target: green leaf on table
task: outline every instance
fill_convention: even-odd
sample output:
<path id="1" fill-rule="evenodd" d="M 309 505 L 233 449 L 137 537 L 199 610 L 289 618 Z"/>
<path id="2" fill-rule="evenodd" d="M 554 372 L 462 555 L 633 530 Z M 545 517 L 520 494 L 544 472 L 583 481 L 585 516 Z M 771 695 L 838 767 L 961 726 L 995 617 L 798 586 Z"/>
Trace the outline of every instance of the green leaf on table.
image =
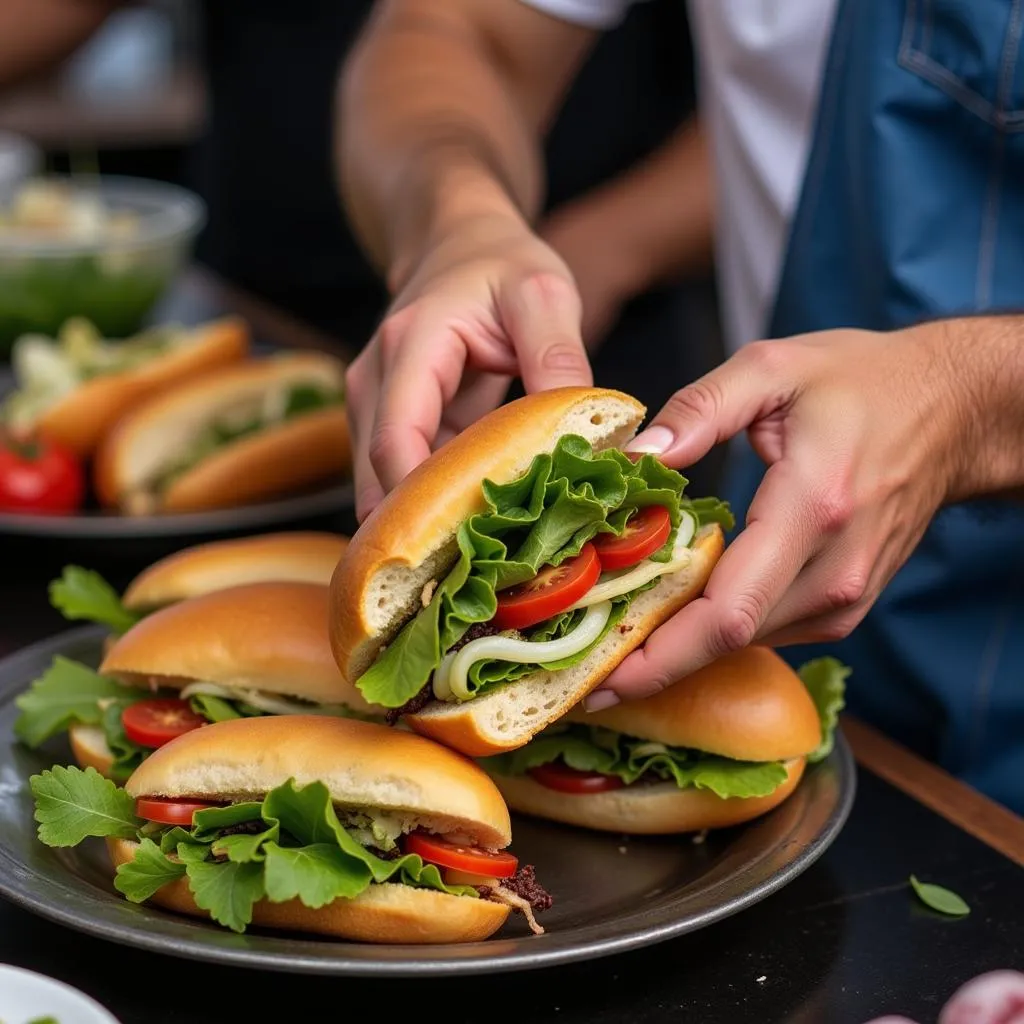
<path id="1" fill-rule="evenodd" d="M 61 656 L 55 656 L 50 667 L 14 702 L 21 713 L 15 723 L 14 730 L 18 738 L 30 747 L 36 747 L 51 737 L 66 730 L 71 724 L 98 725 L 103 720 L 99 701 L 131 699 L 132 694 L 127 688 L 81 664 Z"/>
<path id="2" fill-rule="evenodd" d="M 915 876 L 911 874 L 909 881 L 918 898 L 928 907 L 940 913 L 950 916 L 962 917 L 970 913 L 970 908 L 963 898 L 950 890 L 936 884 L 920 882 Z"/>
<path id="3" fill-rule="evenodd" d="M 125 608 L 118 593 L 100 574 L 79 566 L 71 565 L 65 567 L 60 578 L 51 582 L 49 586 L 50 603 L 68 620 L 85 620 L 108 626 L 116 633 L 123 634 L 140 620 L 142 616 Z"/>
<path id="4" fill-rule="evenodd" d="M 265 880 L 267 895 L 275 903 L 297 898 L 306 906 L 317 909 L 338 898 L 353 898 L 365 890 L 369 873 L 361 862 L 356 862 L 335 845 L 330 843 L 319 843 L 297 848 L 286 848 L 272 842 L 266 848 Z"/>
<path id="5" fill-rule="evenodd" d="M 171 861 L 151 839 L 146 838 L 142 840 L 133 860 L 121 864 L 117 869 L 113 886 L 131 902 L 139 903 L 148 899 L 165 885 L 184 876 L 186 868 L 185 864 Z"/>
<path id="6" fill-rule="evenodd" d="M 822 760 L 830 754 L 834 745 L 834 735 L 840 712 L 845 705 L 845 687 L 852 670 L 834 657 L 823 657 L 806 663 L 799 668 L 798 673 L 816 706 L 821 724 L 821 744 L 808 757 L 809 762 L 814 763 Z"/>
<path id="7" fill-rule="evenodd" d="M 135 838 L 142 821 L 134 814 L 134 798 L 91 767 L 82 770 L 76 767 L 56 766 L 32 777 L 28 782 L 35 801 L 35 819 L 39 823 L 38 834 L 40 841 L 51 847 L 75 846 L 87 837 L 106 837 Z"/>
<path id="8" fill-rule="evenodd" d="M 264 882 L 264 865 L 258 862 L 240 864 L 229 862 L 203 862 L 186 864 L 186 870 L 190 888 L 197 906 L 209 912 L 215 921 L 237 933 L 242 933 L 251 921 L 253 905 L 265 895 Z"/>

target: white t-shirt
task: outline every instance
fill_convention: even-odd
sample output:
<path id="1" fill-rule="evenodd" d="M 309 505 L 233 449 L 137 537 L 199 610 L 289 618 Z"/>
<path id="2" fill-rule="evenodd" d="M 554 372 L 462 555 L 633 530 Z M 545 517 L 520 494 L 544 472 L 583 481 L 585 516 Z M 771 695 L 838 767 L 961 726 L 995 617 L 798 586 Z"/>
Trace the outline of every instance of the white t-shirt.
<path id="1" fill-rule="evenodd" d="M 788 234 L 805 167 L 825 57 L 838 0 L 689 0 L 689 13 L 698 57 L 701 117 L 712 143 L 718 192 L 716 219 L 718 269 L 726 344 L 730 351 L 765 334 Z M 531 6 L 562 19 L 600 29 L 611 28 L 622 19 L 633 0 L 521 0 Z"/>

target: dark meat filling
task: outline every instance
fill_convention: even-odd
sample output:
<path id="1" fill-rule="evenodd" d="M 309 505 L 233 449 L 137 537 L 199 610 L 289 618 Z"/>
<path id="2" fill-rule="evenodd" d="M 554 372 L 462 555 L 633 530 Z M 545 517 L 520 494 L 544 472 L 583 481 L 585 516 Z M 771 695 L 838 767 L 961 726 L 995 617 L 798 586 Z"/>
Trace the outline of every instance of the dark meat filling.
<path id="1" fill-rule="evenodd" d="M 525 865 L 517 870 L 514 875 L 501 881 L 501 887 L 526 901 L 537 912 L 548 910 L 553 904 L 553 898 L 536 879 L 534 865 Z M 479 887 L 478 891 L 482 897 L 487 898 L 491 891 L 490 887 Z"/>

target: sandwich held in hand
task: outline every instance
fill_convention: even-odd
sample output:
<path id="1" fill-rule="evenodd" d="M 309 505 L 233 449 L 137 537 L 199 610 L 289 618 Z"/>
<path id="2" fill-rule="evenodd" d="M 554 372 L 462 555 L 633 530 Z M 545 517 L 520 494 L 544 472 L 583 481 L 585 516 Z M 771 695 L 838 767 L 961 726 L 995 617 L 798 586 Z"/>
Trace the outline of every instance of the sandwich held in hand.
<path id="1" fill-rule="evenodd" d="M 67 619 L 105 625 L 120 636 L 149 613 L 177 602 L 235 586 L 258 582 L 304 582 L 328 585 L 335 567 L 349 540 L 344 535 L 313 531 L 276 533 L 205 543 L 179 551 L 156 562 L 139 574 L 121 596 L 100 574 L 79 566 L 66 566 L 61 577 L 49 585 L 50 603 Z"/>
<path id="2" fill-rule="evenodd" d="M 57 767 L 31 778 L 40 841 L 52 847 L 74 846 L 90 836 L 105 837 L 116 866 L 115 888 L 133 903 L 148 901 L 179 913 L 207 916 L 226 928 L 242 933 L 250 924 L 368 942 L 439 943 L 481 940 L 493 934 L 516 909 L 540 932 L 533 913 L 551 904 L 529 865 L 521 868 L 511 852 L 509 812 L 490 778 L 472 762 L 420 736 L 366 723 L 316 717 L 235 719 L 192 732 L 157 750 L 120 788 L 94 771 Z"/>
<path id="3" fill-rule="evenodd" d="M 97 670 L 60 656 L 16 703 L 20 713 L 14 728 L 19 739 L 32 748 L 66 731 L 76 760 L 113 778 L 124 779 L 156 749 L 180 735 L 214 722 L 250 717 L 312 715 L 373 718 L 384 712 L 368 705 L 359 692 L 342 678 L 327 641 L 328 588 L 320 584 L 268 581 L 220 590 L 163 608 L 134 625 L 110 647 Z"/>
<path id="4" fill-rule="evenodd" d="M 714 499 L 692 499 L 685 494 L 686 479 L 648 454 L 632 459 L 620 450 L 641 423 L 644 407 L 620 391 L 566 387 L 532 395 L 497 409 L 442 447 L 395 488 L 358 530 L 339 564 L 332 583 L 331 640 L 338 664 L 371 703 L 394 709 L 416 730 L 474 757 L 519 747 L 583 698 L 661 623 L 700 593 L 724 546 L 722 526 L 733 523 L 727 505 Z"/>
<path id="5" fill-rule="evenodd" d="M 351 457 L 343 395 L 344 364 L 328 354 L 308 351 L 256 359 L 212 373 L 172 388 L 134 407 L 104 439 L 97 452 L 94 477 L 96 494 L 103 505 L 134 515 L 193 512 L 241 505 L 276 497 L 342 477 L 349 469 Z"/>
<path id="6" fill-rule="evenodd" d="M 518 750 L 482 760 L 513 810 L 586 828 L 629 834 L 662 834 L 695 831 L 730 826 L 762 815 L 792 795 L 807 765 L 830 754 L 849 669 L 831 657 L 811 661 L 795 673 L 776 653 L 764 647 L 752 647 L 727 655 L 651 697 L 590 714 L 579 707 Z"/>
<path id="7" fill-rule="evenodd" d="M 130 407 L 168 387 L 244 359 L 250 348 L 250 335 L 245 322 L 231 317 L 194 327 L 167 325 L 150 328 L 128 339 L 113 341 L 103 339 L 89 322 L 78 318 L 67 321 L 56 339 L 26 334 L 16 341 L 12 351 L 12 365 L 17 387 L 3 403 L 3 422 L 13 436 L 41 436 L 56 442 L 81 458 L 91 456 L 102 439 Z"/>

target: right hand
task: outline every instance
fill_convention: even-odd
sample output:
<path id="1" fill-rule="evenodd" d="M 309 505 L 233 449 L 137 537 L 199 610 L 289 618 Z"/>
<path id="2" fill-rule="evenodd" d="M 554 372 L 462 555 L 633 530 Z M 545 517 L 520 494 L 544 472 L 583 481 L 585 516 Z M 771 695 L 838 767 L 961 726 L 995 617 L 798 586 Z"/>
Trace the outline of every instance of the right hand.
<path id="1" fill-rule="evenodd" d="M 505 215 L 487 215 L 466 221 L 434 247 L 412 272 L 367 347 L 350 366 L 346 375 L 348 412 L 353 436 L 357 518 L 362 521 L 389 491 L 436 448 L 501 402 L 513 377 L 520 376 L 527 393 L 563 386 L 592 384 L 592 376 L 581 338 L 581 303 L 571 273 L 561 258 L 522 223 Z"/>

